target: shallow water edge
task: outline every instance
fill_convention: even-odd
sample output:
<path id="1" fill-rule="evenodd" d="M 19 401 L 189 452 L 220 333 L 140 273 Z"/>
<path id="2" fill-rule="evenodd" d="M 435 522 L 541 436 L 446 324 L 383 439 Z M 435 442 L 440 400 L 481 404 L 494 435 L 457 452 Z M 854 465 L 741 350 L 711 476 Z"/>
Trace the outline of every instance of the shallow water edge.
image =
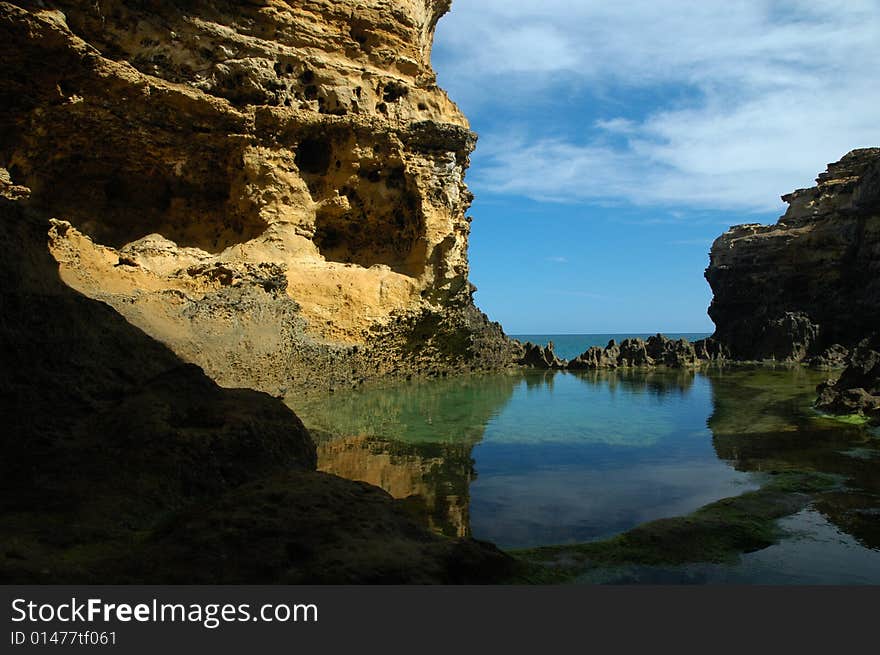
<path id="1" fill-rule="evenodd" d="M 786 582 L 880 581 L 880 537 L 877 526 L 879 468 L 877 437 L 867 428 L 822 417 L 811 409 L 814 386 L 828 375 L 797 366 L 725 366 L 692 371 L 652 370 L 569 372 L 514 371 L 374 386 L 292 404 L 318 441 L 320 469 L 380 486 L 403 503 L 430 528 L 451 537 L 468 536 L 492 541 L 523 559 L 522 581 L 646 582 L 670 579 L 682 582 L 769 581 L 775 569 L 750 555 L 778 545 L 789 554 Z M 790 522 L 806 524 L 807 537 L 791 535 Z M 825 568 L 817 573 L 815 544 L 821 542 Z"/>

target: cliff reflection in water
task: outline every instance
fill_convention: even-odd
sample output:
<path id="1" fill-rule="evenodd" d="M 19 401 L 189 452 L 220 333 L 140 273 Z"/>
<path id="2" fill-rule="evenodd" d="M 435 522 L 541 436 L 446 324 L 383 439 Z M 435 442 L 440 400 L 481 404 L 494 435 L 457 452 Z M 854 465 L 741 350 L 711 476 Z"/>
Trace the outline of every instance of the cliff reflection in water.
<path id="1" fill-rule="evenodd" d="M 415 515 L 433 530 L 452 537 L 470 536 L 469 488 L 476 474 L 471 453 L 474 445 L 481 440 L 487 423 L 509 402 L 515 386 L 522 381 L 519 375 L 491 375 L 420 381 L 389 387 L 375 387 L 357 392 L 336 395 L 296 407 L 306 421 L 317 443 L 319 469 L 346 478 L 364 481 L 382 488 L 396 498 L 405 500 Z"/>
<path id="2" fill-rule="evenodd" d="M 822 375 L 803 369 L 740 369 L 696 373 L 682 370 L 553 372 L 522 372 L 443 379 L 352 391 L 293 405 L 319 443 L 319 469 L 372 483 L 403 500 L 433 529 L 451 536 L 472 534 L 510 548 L 594 540 L 617 534 L 651 519 L 686 514 L 714 500 L 757 488 L 768 470 L 816 469 L 845 477 L 861 490 L 822 495 L 819 508 L 829 519 L 867 544 L 877 544 L 876 515 L 871 513 L 880 482 L 880 461 L 871 455 L 872 439 L 863 428 L 818 418 L 808 409 L 814 387 Z"/>
<path id="3" fill-rule="evenodd" d="M 819 416 L 810 410 L 815 382 L 826 375 L 799 368 L 775 371 L 758 369 L 733 371 L 713 376 L 713 411 L 709 423 L 718 456 L 731 462 L 738 470 L 762 473 L 789 471 L 820 472 L 834 476 L 846 487 L 817 495 L 814 508 L 839 529 L 853 537 L 867 548 L 880 549 L 880 440 L 867 428 Z"/>

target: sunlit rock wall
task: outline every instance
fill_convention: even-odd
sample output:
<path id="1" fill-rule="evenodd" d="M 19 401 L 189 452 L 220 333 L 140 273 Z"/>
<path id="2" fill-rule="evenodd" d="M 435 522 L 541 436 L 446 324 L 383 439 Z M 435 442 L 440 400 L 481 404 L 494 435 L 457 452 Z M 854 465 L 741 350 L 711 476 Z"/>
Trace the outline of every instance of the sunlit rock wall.
<path id="1" fill-rule="evenodd" d="M 467 258 L 470 195 L 462 180 L 475 139 L 460 111 L 437 86 L 429 58 L 435 24 L 449 8 L 448 0 L 381 1 L 136 2 L 131 0 L 63 0 L 0 4 L 0 164 L 12 184 L 31 188 L 30 206 L 55 219 L 47 241 L 65 282 L 88 296 L 107 302 L 133 323 L 203 369 L 221 384 L 281 392 L 289 388 L 347 384 L 380 374 L 498 367 L 511 361 L 511 343 L 473 305 Z"/>

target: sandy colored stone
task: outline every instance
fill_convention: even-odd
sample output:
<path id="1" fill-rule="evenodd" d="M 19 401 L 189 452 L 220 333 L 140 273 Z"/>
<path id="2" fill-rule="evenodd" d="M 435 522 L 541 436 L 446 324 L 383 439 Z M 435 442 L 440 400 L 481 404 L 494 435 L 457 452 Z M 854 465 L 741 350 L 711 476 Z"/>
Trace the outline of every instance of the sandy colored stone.
<path id="1" fill-rule="evenodd" d="M 511 361 L 509 341 L 473 305 L 467 258 L 470 194 L 462 180 L 476 139 L 463 115 L 436 84 L 429 58 L 435 24 L 450 4 L 443 0 L 334 2 L 304 1 L 153 3 L 146 5 L 121 1 L 62 0 L 43 3 L 0 3 L 0 99 L 8 109 L 0 119 L 0 163 L 8 172 L 7 185 L 31 188 L 30 205 L 55 219 L 48 243 L 67 285 L 106 303 L 222 384 L 284 393 L 287 388 L 348 384 L 378 374 L 495 367 Z M 435 344 L 419 335 L 442 321 L 453 343 Z"/>

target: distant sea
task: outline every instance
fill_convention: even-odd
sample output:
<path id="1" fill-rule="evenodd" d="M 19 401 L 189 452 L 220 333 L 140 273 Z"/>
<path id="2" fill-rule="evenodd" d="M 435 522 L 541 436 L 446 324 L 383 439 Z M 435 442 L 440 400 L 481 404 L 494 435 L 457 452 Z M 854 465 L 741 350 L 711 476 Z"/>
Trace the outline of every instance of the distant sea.
<path id="1" fill-rule="evenodd" d="M 554 344 L 554 351 L 560 357 L 566 359 L 573 359 L 592 346 L 604 347 L 612 338 L 618 343 L 627 338 L 639 338 L 646 339 L 653 334 L 637 333 L 621 333 L 619 334 L 527 334 L 509 335 L 522 342 L 529 341 L 542 345 L 551 340 Z M 692 342 L 710 336 L 710 333 L 662 333 L 673 340 L 684 338 Z"/>

